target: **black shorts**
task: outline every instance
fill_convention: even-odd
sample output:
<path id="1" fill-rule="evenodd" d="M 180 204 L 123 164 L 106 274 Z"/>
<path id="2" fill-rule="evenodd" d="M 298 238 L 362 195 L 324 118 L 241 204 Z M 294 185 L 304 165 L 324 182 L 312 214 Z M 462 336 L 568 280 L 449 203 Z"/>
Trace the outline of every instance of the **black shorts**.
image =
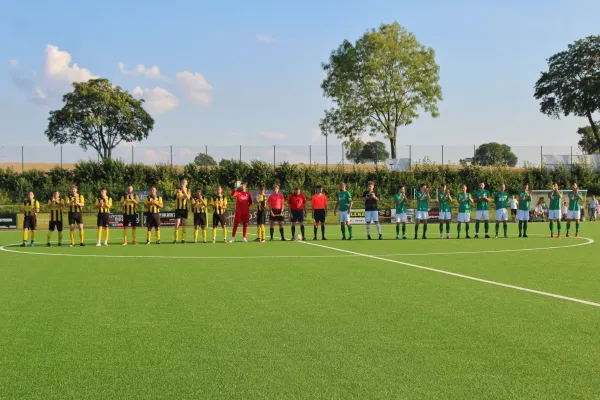
<path id="1" fill-rule="evenodd" d="M 127 226 L 135 227 L 137 224 L 137 214 L 133 214 L 129 215 L 128 214 L 124 214 L 123 217 L 123 227 L 129 227 Z"/>
<path id="2" fill-rule="evenodd" d="M 516 216 L 517 214 L 517 210 L 515 209 L 511 209 L 511 214 L 512 216 Z"/>
<path id="3" fill-rule="evenodd" d="M 273 214 L 270 214 L 270 221 L 275 221 L 280 222 L 284 221 L 284 216 L 281 209 L 272 209 L 271 212 Z M 271 215 L 274 214 L 276 215 Z"/>
<path id="4" fill-rule="evenodd" d="M 83 224 L 83 217 L 81 212 L 69 212 L 68 216 L 69 224 L 69 225 L 73 225 L 77 224 L 78 225 Z"/>
<path id="5" fill-rule="evenodd" d="M 227 226 L 226 225 L 226 223 L 225 214 L 221 214 L 213 213 L 213 227 L 217 227 L 219 224 L 223 227 Z"/>
<path id="6" fill-rule="evenodd" d="M 176 210 L 175 211 L 175 218 L 178 219 L 188 219 L 188 210 L 182 209 L 178 209 Z"/>
<path id="7" fill-rule="evenodd" d="M 25 229 L 32 230 L 32 231 L 36 230 L 37 224 L 37 220 L 36 216 L 25 216 L 24 218 L 23 225 L 23 229 Z"/>
<path id="8" fill-rule="evenodd" d="M 159 213 L 148 213 L 147 215 L 146 224 L 149 229 L 156 228 L 156 229 L 160 228 L 160 217 Z"/>
<path id="9" fill-rule="evenodd" d="M 257 211 L 256 219 L 257 223 L 257 225 L 264 225 L 266 222 L 266 211 L 262 210 L 264 211 Z"/>
<path id="10" fill-rule="evenodd" d="M 109 226 L 109 220 L 110 214 L 108 213 L 99 213 L 97 216 L 97 227 L 105 227 L 105 228 Z"/>
<path id="11" fill-rule="evenodd" d="M 304 211 L 302 210 L 292 210 L 291 213 L 291 222 L 298 222 L 303 223 L 304 221 Z"/>
<path id="12" fill-rule="evenodd" d="M 194 213 L 194 225 L 197 226 L 206 226 L 207 222 L 207 217 L 206 213 Z"/>
<path id="13" fill-rule="evenodd" d="M 49 224 L 49 231 L 54 232 L 52 231 L 57 230 L 58 232 L 62 232 L 63 230 L 63 222 L 61 221 L 50 221 Z"/>
<path id="14" fill-rule="evenodd" d="M 315 210 L 314 211 L 314 221 L 318 223 L 323 223 L 325 222 L 326 212 L 325 214 L 325 209 L 317 209 Z"/>

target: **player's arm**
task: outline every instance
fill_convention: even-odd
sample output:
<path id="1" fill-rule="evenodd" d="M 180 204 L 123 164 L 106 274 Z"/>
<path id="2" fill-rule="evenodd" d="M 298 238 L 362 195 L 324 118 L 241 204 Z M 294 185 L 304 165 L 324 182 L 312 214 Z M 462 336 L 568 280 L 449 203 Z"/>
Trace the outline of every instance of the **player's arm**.
<path id="1" fill-rule="evenodd" d="M 350 199 L 349 210 L 348 209 L 349 214 L 352 210 L 353 205 L 353 201 L 351 197 Z"/>
<path id="2" fill-rule="evenodd" d="M 160 209 L 163 208 L 163 201 L 162 197 L 158 197 L 158 201 L 155 202 L 157 207 Z"/>
<path id="3" fill-rule="evenodd" d="M 40 206 L 39 201 L 35 200 L 34 203 L 34 215 L 38 215 L 36 214 L 39 213 L 40 209 Z"/>
<path id="4" fill-rule="evenodd" d="M 373 194 L 373 199 L 377 201 L 379 200 L 379 198 L 377 194 L 378 193 L 374 191 Z"/>
<path id="5" fill-rule="evenodd" d="M 252 197 L 250 194 L 248 197 L 248 204 L 249 208 L 251 207 L 253 203 Z"/>
<path id="6" fill-rule="evenodd" d="M 112 204 L 113 204 L 112 198 L 109 197 L 108 200 L 108 207 L 109 209 L 112 208 Z"/>
<path id="7" fill-rule="evenodd" d="M 84 207 L 85 203 L 84 197 L 85 196 L 81 195 L 79 197 L 79 202 L 77 204 L 78 206 L 83 207 Z"/>
<path id="8" fill-rule="evenodd" d="M 222 204 L 223 211 L 225 211 L 227 208 L 228 202 L 226 197 L 225 197 Z"/>
<path id="9" fill-rule="evenodd" d="M 102 199 L 98 199 L 95 204 L 95 206 L 98 210 L 99 209 L 101 208 L 103 203 Z"/>
<path id="10" fill-rule="evenodd" d="M 126 198 L 124 195 L 121 198 L 120 203 L 123 207 L 124 206 L 126 202 Z"/>

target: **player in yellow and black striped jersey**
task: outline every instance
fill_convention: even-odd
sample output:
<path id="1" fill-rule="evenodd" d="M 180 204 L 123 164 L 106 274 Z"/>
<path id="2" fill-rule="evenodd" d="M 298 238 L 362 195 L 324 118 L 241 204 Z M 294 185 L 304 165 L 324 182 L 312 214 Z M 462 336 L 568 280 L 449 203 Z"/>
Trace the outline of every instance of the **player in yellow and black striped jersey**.
<path id="1" fill-rule="evenodd" d="M 109 227 L 110 211 L 112 207 L 112 199 L 107 194 L 107 189 L 103 187 L 100 191 L 100 195 L 96 202 L 96 208 L 98 209 L 97 222 L 97 240 L 96 247 L 101 245 L 102 230 L 104 229 L 104 246 L 108 246 L 109 231 Z"/>
<path id="2" fill-rule="evenodd" d="M 266 189 L 263 185 L 260 189 L 257 199 L 257 217 L 256 215 L 257 222 L 257 226 L 258 232 L 256 241 L 262 242 L 266 241 L 265 237 L 266 231 L 265 232 L 266 214 L 266 207 L 267 197 L 265 193 Z"/>
<path id="3" fill-rule="evenodd" d="M 206 243 L 207 231 L 206 232 L 207 218 L 207 213 L 208 203 L 207 199 L 203 197 L 201 189 L 196 189 L 195 196 L 191 199 L 192 209 L 194 216 L 194 243 L 197 243 L 199 227 L 202 229 L 203 243 Z"/>
<path id="4" fill-rule="evenodd" d="M 185 179 L 180 181 L 180 186 L 176 190 L 175 196 L 176 202 L 176 208 L 175 213 L 176 223 L 174 231 L 174 244 L 178 243 L 179 235 L 179 227 L 182 226 L 182 244 L 185 244 L 187 229 L 187 223 L 189 208 L 191 201 L 191 195 L 190 191 L 187 186 L 189 182 Z"/>
<path id="5" fill-rule="evenodd" d="M 84 246 L 84 239 L 83 218 L 82 213 L 84 205 L 85 205 L 84 196 L 79 194 L 77 186 L 73 185 L 71 188 L 71 194 L 66 198 L 65 203 L 69 210 L 68 215 L 68 220 L 70 227 L 70 247 L 73 247 L 75 244 L 74 233 L 75 225 L 78 225 L 79 230 L 80 246 Z"/>
<path id="6" fill-rule="evenodd" d="M 227 230 L 226 225 L 225 212 L 227 208 L 227 197 L 223 195 L 222 190 L 222 186 L 218 185 L 216 195 L 213 195 L 210 203 L 213 210 L 213 243 L 217 242 L 216 241 L 216 233 L 218 225 L 221 224 L 223 231 L 224 242 L 227 242 Z"/>
<path id="7" fill-rule="evenodd" d="M 21 210 L 24 214 L 23 229 L 23 241 L 21 245 L 23 247 L 27 246 L 28 233 L 31 232 L 31 237 L 30 246 L 34 246 L 35 231 L 37 224 L 37 214 L 40 208 L 39 202 L 34 198 L 34 193 L 30 191 L 28 194 L 28 198 L 24 200 L 21 206 Z"/>
<path id="8" fill-rule="evenodd" d="M 161 208 L 163 208 L 163 200 L 161 196 L 158 196 L 157 192 L 156 187 L 151 187 L 151 195 L 147 196 L 144 202 L 144 205 L 147 211 L 147 219 L 146 224 L 148 229 L 147 234 L 147 238 L 146 245 L 150 244 L 152 228 L 155 228 L 156 236 L 156 244 L 160 244 L 160 217 L 159 213 Z"/>
<path id="9" fill-rule="evenodd" d="M 139 199 L 138 195 L 134 194 L 132 186 L 128 186 L 126 192 L 122 196 L 120 202 L 123 208 L 123 232 L 124 238 L 123 245 L 127 245 L 127 227 L 131 225 L 132 231 L 132 244 L 137 245 L 136 238 L 137 212 L 139 204 Z"/>
<path id="10" fill-rule="evenodd" d="M 49 200 L 47 207 L 50 213 L 49 226 L 49 230 L 47 236 L 47 247 L 51 247 L 51 240 L 52 234 L 56 229 L 58 232 L 58 246 L 62 246 L 63 217 L 63 209 L 65 206 L 63 202 L 60 197 L 60 193 L 58 191 L 54 191 L 51 200 Z"/>

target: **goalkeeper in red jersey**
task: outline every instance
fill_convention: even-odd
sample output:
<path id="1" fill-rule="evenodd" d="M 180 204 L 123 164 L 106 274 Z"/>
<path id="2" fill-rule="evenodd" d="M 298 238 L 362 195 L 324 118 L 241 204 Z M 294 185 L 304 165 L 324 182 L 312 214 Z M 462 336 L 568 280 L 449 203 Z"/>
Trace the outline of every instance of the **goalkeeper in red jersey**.
<path id="1" fill-rule="evenodd" d="M 232 190 L 231 196 L 236 198 L 236 207 L 232 237 L 230 241 L 232 243 L 234 242 L 237 229 L 240 223 L 243 225 L 243 237 L 242 242 L 247 242 L 247 234 L 250 212 L 250 207 L 252 204 L 252 196 L 247 190 L 247 183 L 244 182 L 235 189 Z"/>

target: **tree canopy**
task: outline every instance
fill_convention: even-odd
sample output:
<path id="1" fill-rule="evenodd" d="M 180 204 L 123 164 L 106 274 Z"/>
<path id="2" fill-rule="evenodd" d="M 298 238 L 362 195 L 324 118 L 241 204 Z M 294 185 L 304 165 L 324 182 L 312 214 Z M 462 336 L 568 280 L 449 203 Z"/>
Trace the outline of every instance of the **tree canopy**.
<path id="1" fill-rule="evenodd" d="M 494 142 L 483 144 L 476 149 L 474 157 L 476 164 L 484 166 L 492 166 L 505 165 L 511 167 L 516 166 L 518 159 L 511 149 L 508 145 Z"/>
<path id="2" fill-rule="evenodd" d="M 573 115 L 587 118 L 593 135 L 596 151 L 600 150 L 600 137 L 598 125 L 593 121 L 593 114 L 600 111 L 600 35 L 578 40 L 568 46 L 567 50 L 557 53 L 548 59 L 548 71 L 542 73 L 535 85 L 534 97 L 540 101 L 540 112 L 557 119 L 562 115 L 568 116 Z"/>
<path id="3" fill-rule="evenodd" d="M 391 24 L 383 24 L 377 29 L 369 30 L 353 44 L 347 40 L 331 53 L 328 62 L 321 65 L 327 75 L 321 86 L 325 96 L 331 99 L 337 105 L 329 113 L 335 134 L 340 138 L 352 141 L 367 131 L 372 137 L 380 134 L 390 141 L 391 157 L 396 159 L 396 143 L 398 127 L 411 124 L 418 117 L 420 109 L 434 117 L 439 116 L 437 104 L 443 98 L 439 82 L 439 67 L 436 63 L 434 49 L 421 45 L 414 35 L 396 22 Z"/>
<path id="4" fill-rule="evenodd" d="M 358 139 L 350 142 L 345 142 L 346 150 L 346 158 L 354 163 L 359 164 L 363 163 L 363 152 L 365 144 L 362 140 Z"/>
<path id="5" fill-rule="evenodd" d="M 111 159 L 112 150 L 122 142 L 138 142 L 147 138 L 154 125 L 154 119 L 142 108 L 143 100 L 136 99 L 119 87 L 115 87 L 106 79 L 93 79 L 86 82 L 79 82 L 73 83 L 74 90 L 63 96 L 63 108 L 50 112 L 49 121 L 45 134 L 50 142 L 55 145 L 68 143 L 73 144 L 78 143 L 80 147 L 86 150 L 91 147 L 104 159 Z"/>
<path id="6" fill-rule="evenodd" d="M 194 164 L 198 166 L 214 166 L 218 165 L 217 163 L 212 156 L 209 155 L 204 153 L 198 153 L 194 160 Z"/>
<path id="7" fill-rule="evenodd" d="M 580 127 L 577 131 L 581 138 L 578 142 L 579 149 L 585 154 L 596 154 L 600 153 L 600 151 L 598 148 L 594 134 L 590 125 L 585 127 Z"/>
<path id="8" fill-rule="evenodd" d="M 349 160 L 359 164 L 364 163 L 376 163 L 383 162 L 389 157 L 389 153 L 386 149 L 385 144 L 381 141 L 376 141 L 364 143 L 362 140 L 358 139 L 351 142 L 346 142 L 346 156 Z"/>

